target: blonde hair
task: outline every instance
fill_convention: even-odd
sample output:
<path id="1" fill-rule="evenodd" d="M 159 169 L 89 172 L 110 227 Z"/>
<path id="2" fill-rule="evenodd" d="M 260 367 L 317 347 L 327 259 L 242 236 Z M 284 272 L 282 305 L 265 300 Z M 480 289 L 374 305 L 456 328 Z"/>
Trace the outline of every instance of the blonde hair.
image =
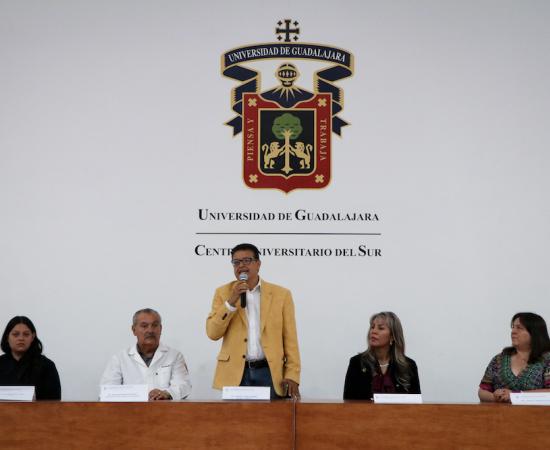
<path id="1" fill-rule="evenodd" d="M 378 319 L 383 320 L 390 330 L 390 361 L 395 367 L 395 375 L 398 382 L 408 391 L 411 385 L 411 371 L 410 366 L 405 355 L 405 343 L 403 329 L 400 321 L 395 313 L 388 311 L 383 311 L 372 315 L 369 322 L 370 327 Z M 367 335 L 367 349 L 362 355 L 363 361 L 368 364 L 373 372 L 378 363 L 375 355 L 368 342 L 368 333 Z"/>

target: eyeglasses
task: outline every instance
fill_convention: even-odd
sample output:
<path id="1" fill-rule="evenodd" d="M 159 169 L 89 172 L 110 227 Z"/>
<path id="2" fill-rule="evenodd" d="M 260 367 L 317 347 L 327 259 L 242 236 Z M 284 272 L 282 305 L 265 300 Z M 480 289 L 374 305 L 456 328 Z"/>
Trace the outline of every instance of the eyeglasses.
<path id="1" fill-rule="evenodd" d="M 238 259 L 233 259 L 231 260 L 231 264 L 235 267 L 237 267 L 241 265 L 241 263 L 245 266 L 246 266 L 250 265 L 253 261 L 257 261 L 257 258 L 253 258 L 247 257 L 248 258 Z"/>

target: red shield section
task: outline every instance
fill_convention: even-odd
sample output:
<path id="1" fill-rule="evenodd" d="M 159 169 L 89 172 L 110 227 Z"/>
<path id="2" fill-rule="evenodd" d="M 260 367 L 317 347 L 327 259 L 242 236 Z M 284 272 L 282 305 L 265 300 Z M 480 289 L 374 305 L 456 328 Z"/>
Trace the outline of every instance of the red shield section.
<path id="1" fill-rule="evenodd" d="M 243 99 L 243 176 L 245 184 L 251 188 L 263 188 L 278 189 L 287 193 L 295 189 L 318 189 L 326 187 L 330 183 L 331 167 L 331 109 L 332 101 L 330 93 L 317 94 L 309 100 L 298 103 L 291 108 L 283 108 L 277 103 L 263 99 L 261 95 L 246 93 Z"/>

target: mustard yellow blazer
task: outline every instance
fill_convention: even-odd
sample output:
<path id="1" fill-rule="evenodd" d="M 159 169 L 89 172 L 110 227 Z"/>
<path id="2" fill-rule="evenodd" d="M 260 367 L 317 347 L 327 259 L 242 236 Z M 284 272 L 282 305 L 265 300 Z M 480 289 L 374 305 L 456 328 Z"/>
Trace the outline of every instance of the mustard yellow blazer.
<path id="1" fill-rule="evenodd" d="M 300 380 L 300 361 L 293 300 L 290 290 L 261 280 L 260 296 L 260 336 L 262 348 L 266 356 L 270 370 L 275 390 L 280 397 L 284 394 L 281 383 L 284 378 L 290 379 L 299 384 Z M 231 313 L 226 307 L 224 302 L 230 298 L 233 285 L 237 280 L 217 288 L 212 303 L 212 309 L 206 321 L 206 331 L 209 338 L 213 340 L 224 339 L 217 360 L 217 365 L 213 385 L 215 389 L 220 389 L 224 386 L 238 386 L 243 376 L 247 346 L 248 325 L 246 313 L 237 301 L 237 311 Z"/>

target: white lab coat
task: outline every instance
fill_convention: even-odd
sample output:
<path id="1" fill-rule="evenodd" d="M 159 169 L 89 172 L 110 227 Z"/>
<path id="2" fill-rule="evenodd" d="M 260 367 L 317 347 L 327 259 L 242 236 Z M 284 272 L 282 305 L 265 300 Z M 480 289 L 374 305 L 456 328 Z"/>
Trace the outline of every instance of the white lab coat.
<path id="1" fill-rule="evenodd" d="M 160 343 L 148 368 L 139 353 L 136 344 L 129 348 L 113 356 L 107 366 L 102 376 L 100 384 L 114 385 L 119 384 L 147 384 L 149 392 L 154 388 L 168 391 L 171 395 L 173 400 L 179 400 L 188 396 L 191 390 L 191 385 L 188 370 L 183 356 L 180 352 Z"/>

